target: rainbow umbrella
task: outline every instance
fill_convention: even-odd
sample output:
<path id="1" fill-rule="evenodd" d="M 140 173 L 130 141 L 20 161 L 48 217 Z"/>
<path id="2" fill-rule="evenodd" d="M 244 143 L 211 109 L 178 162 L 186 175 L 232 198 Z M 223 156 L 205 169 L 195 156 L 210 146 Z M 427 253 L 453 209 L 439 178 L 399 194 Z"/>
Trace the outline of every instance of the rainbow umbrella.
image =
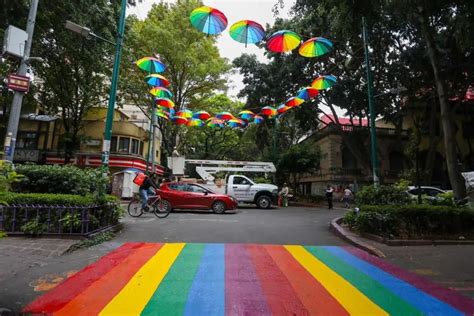
<path id="1" fill-rule="evenodd" d="M 155 112 L 156 116 L 163 118 L 167 120 L 169 120 L 170 116 L 171 115 L 167 112 L 159 110 L 158 110 Z"/>
<path id="2" fill-rule="evenodd" d="M 193 10 L 190 16 L 190 20 L 192 25 L 197 29 L 202 32 L 213 35 L 221 33 L 227 26 L 228 22 L 226 16 L 220 11 L 214 8 L 206 6 L 203 6 Z"/>
<path id="3" fill-rule="evenodd" d="M 155 104 L 158 106 L 166 108 L 174 108 L 175 106 L 174 102 L 171 100 L 167 98 L 156 98 L 155 100 Z"/>
<path id="4" fill-rule="evenodd" d="M 218 119 L 220 119 L 226 121 L 233 119 L 235 119 L 235 117 L 229 112 L 221 112 L 216 115 L 217 120 Z"/>
<path id="5" fill-rule="evenodd" d="M 263 117 L 259 115 L 255 115 L 253 119 L 253 123 L 258 124 L 262 123 L 264 120 L 264 118 Z"/>
<path id="6" fill-rule="evenodd" d="M 324 38 L 320 37 L 315 37 L 306 41 L 302 44 L 301 45 L 299 49 L 299 54 L 305 57 L 317 57 L 322 56 L 326 54 L 331 50 L 333 46 L 332 42 Z"/>
<path id="7" fill-rule="evenodd" d="M 337 80 L 335 76 L 331 75 L 322 75 L 317 78 L 312 82 L 311 87 L 316 89 L 319 90 L 323 90 L 327 89 L 331 87 L 335 84 Z"/>
<path id="8" fill-rule="evenodd" d="M 298 92 L 297 97 L 306 101 L 307 101 L 315 97 L 319 94 L 319 91 L 316 89 L 312 87 L 307 87 L 305 88 L 304 88 Z"/>
<path id="9" fill-rule="evenodd" d="M 164 76 L 157 74 L 151 74 L 147 76 L 146 76 L 145 80 L 149 85 L 154 86 L 168 87 L 170 83 L 168 79 L 167 80 Z"/>
<path id="10" fill-rule="evenodd" d="M 285 103 L 285 105 L 289 107 L 293 107 L 301 105 L 303 102 L 304 104 L 304 100 L 297 97 L 290 97 Z"/>
<path id="11" fill-rule="evenodd" d="M 173 116 L 172 118 L 173 122 L 177 125 L 186 125 L 188 123 L 188 119 L 184 117 L 178 116 Z"/>
<path id="12" fill-rule="evenodd" d="M 200 127 L 204 125 L 204 123 L 201 119 L 193 118 L 191 119 L 189 119 L 186 125 L 190 127 Z"/>
<path id="13" fill-rule="evenodd" d="M 232 128 L 244 127 L 245 126 L 245 122 L 239 119 L 232 119 L 228 121 L 227 122 L 227 126 L 231 127 Z"/>
<path id="14" fill-rule="evenodd" d="M 173 95 L 172 92 L 167 89 L 163 87 L 153 87 L 149 92 L 154 96 L 157 98 L 166 98 L 171 99 Z"/>
<path id="15" fill-rule="evenodd" d="M 204 121 L 210 118 L 211 116 L 208 112 L 200 110 L 201 111 L 198 111 L 193 114 L 193 118 L 196 118 Z"/>
<path id="16" fill-rule="evenodd" d="M 260 114 L 264 115 L 265 116 L 271 117 L 277 114 L 277 110 L 273 107 L 269 106 L 266 106 L 261 109 Z"/>
<path id="17" fill-rule="evenodd" d="M 289 110 L 290 108 L 291 110 L 291 107 L 284 104 L 282 104 L 278 106 L 277 110 L 278 114 L 282 114 Z"/>
<path id="18" fill-rule="evenodd" d="M 283 30 L 272 34 L 267 40 L 267 47 L 270 51 L 277 52 L 287 52 L 292 50 L 299 46 L 301 42 L 301 37 L 296 33 L 292 31 L 287 30 Z"/>
<path id="19" fill-rule="evenodd" d="M 263 27 L 259 23 L 249 20 L 243 20 L 235 23 L 231 26 L 229 32 L 231 37 L 235 40 L 239 42 L 243 43 L 247 46 L 248 43 L 253 44 L 258 42 L 265 37 L 265 31 Z"/>
<path id="20" fill-rule="evenodd" d="M 136 61 L 136 65 L 141 69 L 150 73 L 159 73 L 163 72 L 166 68 L 166 66 L 158 59 L 154 57 L 144 57 Z"/>
<path id="21" fill-rule="evenodd" d="M 223 128 L 225 125 L 225 121 L 220 119 L 214 118 L 212 118 L 208 120 L 206 124 L 209 127 L 213 127 Z"/>
<path id="22" fill-rule="evenodd" d="M 242 119 L 244 120 L 248 120 L 252 119 L 255 115 L 252 111 L 246 110 L 242 110 L 244 111 L 239 112 L 238 116 Z"/>
<path id="23" fill-rule="evenodd" d="M 189 110 L 185 109 L 187 110 L 183 110 L 176 112 L 175 116 L 183 117 L 184 118 L 189 119 L 193 117 L 193 112 Z"/>

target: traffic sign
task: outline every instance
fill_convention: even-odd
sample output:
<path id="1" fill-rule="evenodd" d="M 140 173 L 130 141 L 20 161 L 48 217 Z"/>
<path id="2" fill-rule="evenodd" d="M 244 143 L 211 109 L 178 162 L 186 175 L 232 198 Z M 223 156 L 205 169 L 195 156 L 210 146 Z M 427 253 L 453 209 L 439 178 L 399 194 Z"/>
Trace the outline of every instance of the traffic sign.
<path id="1" fill-rule="evenodd" d="M 12 74 L 11 73 L 8 77 L 7 87 L 12 90 L 22 92 L 27 92 L 29 89 L 29 81 L 30 81 L 29 77 L 20 75 Z"/>

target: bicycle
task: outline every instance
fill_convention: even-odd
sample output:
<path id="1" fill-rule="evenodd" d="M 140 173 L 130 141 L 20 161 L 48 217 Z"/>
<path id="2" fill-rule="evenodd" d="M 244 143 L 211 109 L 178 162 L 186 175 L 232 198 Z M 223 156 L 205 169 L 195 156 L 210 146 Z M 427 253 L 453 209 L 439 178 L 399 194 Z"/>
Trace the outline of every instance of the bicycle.
<path id="1" fill-rule="evenodd" d="M 147 209 L 142 208 L 142 200 L 139 194 L 135 193 L 128 205 L 127 210 L 129 215 L 133 217 L 139 217 L 146 212 L 153 212 L 156 217 L 160 218 L 164 218 L 168 216 L 171 210 L 166 203 L 162 203 L 162 201 L 159 195 L 155 195 L 149 196 L 147 203 Z"/>

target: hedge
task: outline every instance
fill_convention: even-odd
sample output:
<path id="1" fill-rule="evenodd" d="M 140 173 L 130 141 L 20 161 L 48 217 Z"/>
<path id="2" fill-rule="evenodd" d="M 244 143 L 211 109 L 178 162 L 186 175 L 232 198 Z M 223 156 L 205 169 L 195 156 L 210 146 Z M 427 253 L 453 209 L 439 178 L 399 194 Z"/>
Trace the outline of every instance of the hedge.
<path id="1" fill-rule="evenodd" d="M 468 239 L 474 239 L 474 209 L 445 206 L 421 205 L 404 205 L 400 206 L 390 205 L 365 205 L 360 207 L 360 212 L 356 213 L 352 212 L 347 213 L 344 217 L 344 222 L 352 228 L 360 232 L 373 234 L 392 239 L 453 239 L 462 236 Z"/>

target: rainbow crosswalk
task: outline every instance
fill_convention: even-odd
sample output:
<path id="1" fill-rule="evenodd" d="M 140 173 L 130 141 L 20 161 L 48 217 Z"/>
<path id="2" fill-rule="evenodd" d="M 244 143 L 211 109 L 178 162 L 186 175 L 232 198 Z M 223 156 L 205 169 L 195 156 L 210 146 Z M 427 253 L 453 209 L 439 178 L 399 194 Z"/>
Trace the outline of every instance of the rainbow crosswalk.
<path id="1" fill-rule="evenodd" d="M 352 247 L 236 244 L 145 243 L 126 243 L 77 273 L 24 308 L 23 312 L 36 314 L 75 315 L 331 315 L 474 315 L 474 301 L 401 269 Z"/>

